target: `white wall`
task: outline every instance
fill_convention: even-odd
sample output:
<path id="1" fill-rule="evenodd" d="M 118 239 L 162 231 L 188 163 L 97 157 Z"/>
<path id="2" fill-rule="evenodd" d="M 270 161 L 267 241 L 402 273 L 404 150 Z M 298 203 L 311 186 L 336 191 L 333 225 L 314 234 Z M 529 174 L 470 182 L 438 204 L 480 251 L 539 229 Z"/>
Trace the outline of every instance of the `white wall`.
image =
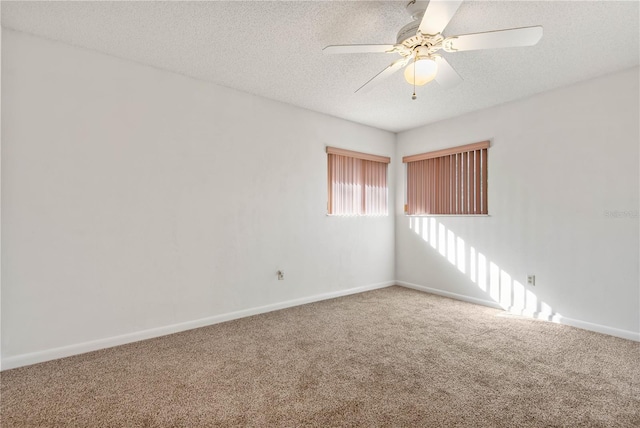
<path id="1" fill-rule="evenodd" d="M 2 327 L 2 302 L 1 298 L 2 294 L 2 255 L 1 257 L 2 249 L 2 245 L 0 243 L 0 369 L 2 368 L 2 361 L 1 357 L 2 353 L 1 337 Z M 0 242 L 1 243 L 2 239 L 1 237 L 2 225 L 1 194 L 2 193 L 1 186 L 2 179 L 0 178 Z M 2 160 L 2 133 L 0 132 L 0 177 L 2 176 L 2 166 L 1 168 Z M 1 54 L 2 38 L 2 31 L 0 31 L 0 52 Z M 2 84 L 0 78 L 0 100 L 2 96 Z M 0 70 L 3 59 L 2 61 L 2 56 L 0 54 Z M 2 114 L 1 107 L 2 103 L 0 102 L 0 118 Z M 1 10 L 2 8 L 0 6 L 0 23 L 2 16 Z M 0 126 L 0 131 L 1 131 L 1 124 Z"/>
<path id="2" fill-rule="evenodd" d="M 396 135 L 119 59 L 16 32 L 2 30 L 2 359 L 13 366 L 116 343 L 109 340 L 82 347 L 84 343 L 327 293 L 339 293 L 355 287 L 391 283 L 394 278 L 394 215 L 382 218 L 327 218 L 326 145 L 391 156 Z M 285 281 L 276 281 L 276 269 L 285 269 Z"/>
<path id="3" fill-rule="evenodd" d="M 630 70 L 539 95 L 528 99 L 499 106 L 399 134 L 396 155 L 396 276 L 404 284 L 431 288 L 471 300 L 489 302 L 530 312 L 553 312 L 556 318 L 569 324 L 640 340 L 639 251 L 639 71 Z M 402 214 L 404 183 L 402 156 L 489 139 L 493 142 L 489 152 L 489 217 L 407 217 Z M 528 272 L 536 275 L 536 287 L 524 286 Z M 485 280 L 479 279 L 480 264 L 486 265 Z M 447 239 L 441 246 L 440 224 Z M 430 231 L 431 221 L 436 228 L 435 237 Z M 424 231 L 423 222 L 429 222 L 429 231 Z M 486 261 L 478 260 L 480 252 Z"/>
<path id="4" fill-rule="evenodd" d="M 638 68 L 399 134 L 395 154 L 392 134 L 78 48 L 11 31 L 2 30 L 2 249 L 1 356 L 5 368 L 177 330 L 225 317 L 346 292 L 354 287 L 384 285 L 394 281 L 489 304 L 493 301 L 528 311 L 535 295 L 535 311 L 552 311 L 559 320 L 636 339 L 640 321 L 638 226 L 639 91 Z M 402 156 L 491 138 L 489 180 L 490 217 L 405 217 L 402 213 L 404 186 Z M 390 173 L 398 194 L 395 203 L 395 269 L 393 218 L 334 218 L 326 216 L 326 144 L 394 157 Z M 425 232 L 423 223 L 431 221 L 446 234 Z M 527 272 L 537 274 L 536 287 L 523 286 Z M 480 253 L 485 259 L 486 275 L 480 280 Z M 286 281 L 275 280 L 277 268 L 285 269 Z M 607 217 L 605 212 L 620 212 L 621 218 Z"/>

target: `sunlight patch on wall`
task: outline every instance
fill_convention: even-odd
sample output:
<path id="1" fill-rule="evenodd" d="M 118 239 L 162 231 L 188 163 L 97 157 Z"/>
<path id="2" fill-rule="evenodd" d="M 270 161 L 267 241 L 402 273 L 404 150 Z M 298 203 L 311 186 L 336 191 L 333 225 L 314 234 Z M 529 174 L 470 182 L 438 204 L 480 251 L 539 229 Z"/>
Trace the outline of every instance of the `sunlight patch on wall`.
<path id="1" fill-rule="evenodd" d="M 449 229 L 447 236 L 448 261 L 455 266 L 456 262 L 456 260 L 455 235 Z"/>
<path id="2" fill-rule="evenodd" d="M 457 239 L 457 254 L 458 268 L 462 273 L 466 273 L 465 252 L 465 242 L 459 236 Z"/>
<path id="3" fill-rule="evenodd" d="M 442 256 L 446 256 L 446 228 L 440 223 L 438 223 L 438 239 L 439 237 L 438 246 L 439 251 Z"/>
<path id="4" fill-rule="evenodd" d="M 500 274 L 500 284 L 502 285 L 500 288 L 500 305 L 504 308 L 510 307 L 510 302 L 512 302 L 512 296 L 511 277 L 508 273 L 501 269 Z M 510 286 L 505 286 L 506 283 Z"/>
<path id="5" fill-rule="evenodd" d="M 490 261 L 489 267 L 490 274 L 489 283 L 489 294 L 492 299 L 496 302 L 500 302 L 500 279 L 499 274 L 500 268 L 494 263 Z"/>
<path id="6" fill-rule="evenodd" d="M 434 218 L 431 218 L 430 221 L 430 230 L 431 242 L 431 246 L 434 248 L 436 248 L 436 222 Z"/>
<path id="7" fill-rule="evenodd" d="M 487 291 L 487 284 L 486 280 L 487 276 L 486 265 L 487 267 L 487 262 L 486 258 L 482 253 L 478 253 L 478 287 L 483 291 Z"/>
<path id="8" fill-rule="evenodd" d="M 474 283 L 476 283 L 476 252 L 475 248 L 471 246 L 470 249 L 470 280 Z"/>
<path id="9" fill-rule="evenodd" d="M 428 242 L 429 232 L 429 228 L 428 219 L 426 218 L 422 218 L 422 226 L 421 226 L 423 241 L 424 239 L 427 243 Z"/>
<path id="10" fill-rule="evenodd" d="M 533 291 L 512 277 L 510 273 L 501 268 L 498 263 L 489 259 L 475 247 L 467 244 L 463 238 L 457 235 L 443 224 L 432 217 L 409 217 L 409 228 L 434 249 L 482 291 L 488 294 L 490 298 L 511 313 L 560 323 L 562 316 L 554 312 L 552 307 L 538 298 Z"/>

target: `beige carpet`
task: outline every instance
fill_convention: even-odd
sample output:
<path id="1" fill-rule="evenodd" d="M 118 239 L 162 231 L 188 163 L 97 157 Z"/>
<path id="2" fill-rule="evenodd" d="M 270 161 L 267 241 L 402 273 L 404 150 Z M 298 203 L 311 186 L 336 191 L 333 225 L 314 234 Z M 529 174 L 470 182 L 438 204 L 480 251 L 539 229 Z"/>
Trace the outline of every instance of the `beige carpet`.
<path id="1" fill-rule="evenodd" d="M 9 371 L 1 372 L 1 427 L 99 427 L 305 426 L 534 427 L 640 427 L 640 347 L 638 343 L 545 322 L 503 316 L 496 310 L 397 287 L 393 287 L 288 309 L 128 345 Z"/>

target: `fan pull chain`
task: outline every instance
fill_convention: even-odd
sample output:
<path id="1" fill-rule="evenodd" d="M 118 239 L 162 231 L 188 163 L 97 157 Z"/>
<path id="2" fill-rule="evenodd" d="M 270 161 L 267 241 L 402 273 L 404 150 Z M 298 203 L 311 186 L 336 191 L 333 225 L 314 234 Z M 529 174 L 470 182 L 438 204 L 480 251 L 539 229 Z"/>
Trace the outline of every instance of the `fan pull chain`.
<path id="1" fill-rule="evenodd" d="M 417 98 L 415 91 L 416 84 L 415 83 L 416 78 L 415 71 L 415 60 L 414 58 L 413 66 L 414 70 L 413 81 L 413 91 L 412 100 L 416 100 Z"/>

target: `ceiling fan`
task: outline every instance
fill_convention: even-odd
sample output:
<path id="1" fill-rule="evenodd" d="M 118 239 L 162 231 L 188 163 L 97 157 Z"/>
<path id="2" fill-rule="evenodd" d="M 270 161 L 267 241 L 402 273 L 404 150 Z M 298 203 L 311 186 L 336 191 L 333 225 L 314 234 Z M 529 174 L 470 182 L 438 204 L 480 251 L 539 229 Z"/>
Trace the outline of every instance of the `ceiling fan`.
<path id="1" fill-rule="evenodd" d="M 446 89 L 461 83 L 462 79 L 445 58 L 435 53 L 441 50 L 452 52 L 508 47 L 533 46 L 541 39 L 543 32 L 542 26 L 534 26 L 446 37 L 441 34 L 461 4 L 463 0 L 440 0 L 420 1 L 412 0 L 405 7 L 414 20 L 398 31 L 396 44 L 344 45 L 332 45 L 324 47 L 323 54 L 369 53 L 394 53 L 402 56 L 355 91 L 367 91 L 407 65 L 404 73 L 406 81 L 414 86 L 412 99 L 416 99 L 415 86 L 422 86 L 434 80 Z"/>

